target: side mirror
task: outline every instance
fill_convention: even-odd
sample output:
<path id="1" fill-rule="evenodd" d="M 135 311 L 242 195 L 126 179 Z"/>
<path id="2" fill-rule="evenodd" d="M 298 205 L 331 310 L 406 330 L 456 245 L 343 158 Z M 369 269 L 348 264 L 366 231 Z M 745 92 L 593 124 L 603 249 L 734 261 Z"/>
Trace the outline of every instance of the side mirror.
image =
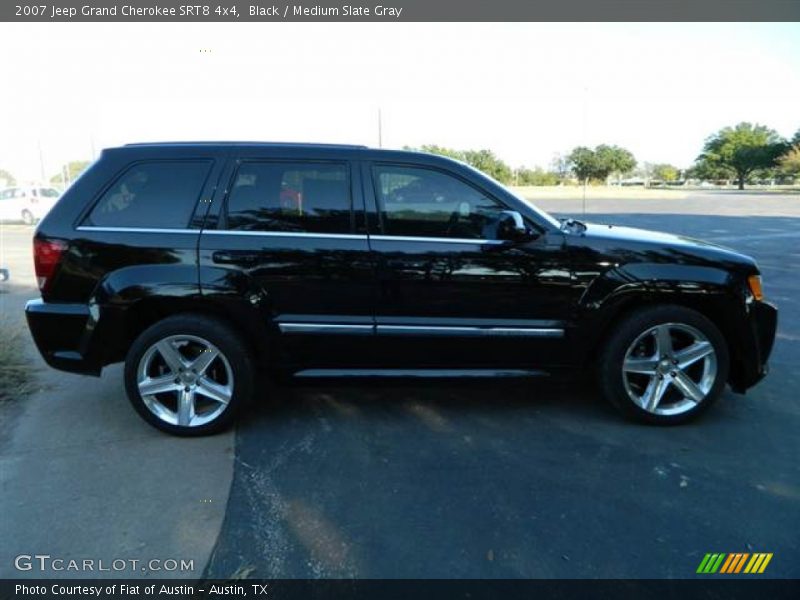
<path id="1" fill-rule="evenodd" d="M 519 212 L 512 210 L 505 210 L 500 213 L 497 224 L 497 239 L 510 242 L 522 242 L 529 241 L 535 238 L 537 235 L 526 226 L 522 216 Z"/>

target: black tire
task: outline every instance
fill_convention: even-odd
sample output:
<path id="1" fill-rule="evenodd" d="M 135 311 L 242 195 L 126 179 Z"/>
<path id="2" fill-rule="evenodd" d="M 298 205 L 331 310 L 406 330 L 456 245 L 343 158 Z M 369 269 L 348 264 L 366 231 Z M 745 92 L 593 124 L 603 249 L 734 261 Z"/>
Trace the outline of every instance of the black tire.
<path id="1" fill-rule="evenodd" d="M 626 416 L 640 422 L 662 425 L 676 425 L 692 420 L 704 412 L 716 401 L 723 391 L 729 375 L 729 350 L 724 337 L 713 323 L 701 313 L 685 307 L 673 305 L 656 305 L 637 310 L 617 325 L 603 348 L 598 367 L 599 383 L 603 396 Z M 713 347 L 714 355 L 710 360 L 716 359 L 716 374 L 712 381 L 710 374 L 706 380 L 710 386 L 701 401 L 691 402 L 673 383 L 668 383 L 663 399 L 674 398 L 674 404 L 666 403 L 655 410 L 681 410 L 675 414 L 657 414 L 646 409 L 635 401 L 631 394 L 636 395 L 636 390 L 642 390 L 646 382 L 655 383 L 648 375 L 623 375 L 623 364 L 629 348 L 644 334 L 652 332 L 654 328 L 668 324 L 675 325 L 677 329 L 666 328 L 675 343 L 674 335 L 681 336 L 680 325 L 700 332 Z M 673 381 L 671 374 L 682 374 L 677 371 L 664 372 L 662 380 Z M 705 363 L 698 362 L 686 369 L 704 369 Z M 665 363 L 657 366 L 668 370 L 674 368 Z M 653 343 L 644 338 L 643 344 Z M 651 359 L 647 351 L 645 360 Z M 654 347 L 654 356 L 658 354 Z"/>
<path id="2" fill-rule="evenodd" d="M 201 436 L 221 432 L 231 425 L 240 407 L 250 399 L 254 391 L 255 371 L 248 347 L 232 328 L 219 319 L 199 314 L 183 314 L 166 318 L 148 328 L 134 341 L 126 357 L 124 377 L 127 394 L 134 408 L 145 421 L 162 431 L 179 436 Z M 204 413 L 198 412 L 192 399 L 192 417 L 187 421 L 209 419 L 194 426 L 168 422 L 170 401 L 175 394 L 175 420 L 180 418 L 179 401 L 181 394 L 179 390 L 156 394 L 146 395 L 151 406 L 166 407 L 161 418 L 149 407 L 139 390 L 138 379 L 141 368 L 148 363 L 151 369 L 161 369 L 155 376 L 169 379 L 173 372 L 159 352 L 152 350 L 156 343 L 168 339 L 178 344 L 182 358 L 192 350 L 193 341 L 181 341 L 180 336 L 186 336 L 212 345 L 220 353 L 208 367 L 208 372 L 193 376 L 198 392 L 192 394 L 199 404 L 204 403 L 215 408 Z M 200 389 L 204 386 L 202 379 L 209 378 L 214 385 L 221 376 L 225 386 L 229 383 L 232 392 L 227 403 L 209 400 Z M 198 358 L 203 345 L 197 341 L 194 359 Z M 184 386 L 184 382 L 175 379 L 176 387 Z M 184 369 L 181 376 L 188 375 L 188 369 Z M 147 353 L 146 362 L 141 362 Z"/>

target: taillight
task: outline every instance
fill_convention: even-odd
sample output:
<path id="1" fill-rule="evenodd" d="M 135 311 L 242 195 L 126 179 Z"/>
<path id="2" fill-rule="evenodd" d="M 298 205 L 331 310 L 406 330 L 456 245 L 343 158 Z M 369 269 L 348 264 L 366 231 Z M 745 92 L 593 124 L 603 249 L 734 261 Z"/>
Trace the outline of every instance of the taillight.
<path id="1" fill-rule="evenodd" d="M 36 275 L 39 288 L 41 292 L 45 292 L 52 278 L 64 252 L 67 246 L 65 242 L 58 240 L 46 240 L 34 238 L 34 262 Z"/>

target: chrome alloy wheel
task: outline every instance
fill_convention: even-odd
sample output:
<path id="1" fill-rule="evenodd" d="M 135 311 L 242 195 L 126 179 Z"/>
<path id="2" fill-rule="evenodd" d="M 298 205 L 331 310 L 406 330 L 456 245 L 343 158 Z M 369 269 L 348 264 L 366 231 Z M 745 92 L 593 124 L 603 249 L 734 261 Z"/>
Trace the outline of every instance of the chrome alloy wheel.
<path id="1" fill-rule="evenodd" d="M 664 323 L 651 328 L 639 335 L 627 349 L 622 366 L 623 381 L 627 393 L 636 405 L 650 413 L 658 415 L 677 415 L 689 411 L 706 398 L 714 385 L 717 375 L 718 361 L 714 347 L 705 335 L 694 327 L 681 323 Z"/>
<path id="2" fill-rule="evenodd" d="M 211 422 L 224 412 L 232 398 L 234 387 L 233 373 L 229 361 L 216 346 L 199 337 L 190 335 L 174 335 L 162 339 L 148 348 L 139 362 L 136 379 L 139 393 L 145 405 L 157 417 L 168 424 L 186 427 L 197 427 Z"/>

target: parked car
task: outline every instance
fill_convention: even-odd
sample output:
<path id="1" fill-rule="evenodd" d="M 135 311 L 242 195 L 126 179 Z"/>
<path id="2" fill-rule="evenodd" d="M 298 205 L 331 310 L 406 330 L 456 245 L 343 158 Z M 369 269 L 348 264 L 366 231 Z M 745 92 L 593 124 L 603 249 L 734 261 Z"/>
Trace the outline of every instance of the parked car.
<path id="1" fill-rule="evenodd" d="M 55 204 L 60 195 L 59 191 L 53 187 L 34 185 L 8 187 L 0 192 L 0 221 L 20 221 L 30 225 L 43 218 Z"/>
<path id="2" fill-rule="evenodd" d="M 599 391 L 626 415 L 648 423 L 676 424 L 698 416 L 719 398 L 726 384 L 741 394 L 764 377 L 776 330 L 777 309 L 764 300 L 758 266 L 752 258 L 710 243 L 657 232 L 555 219 L 469 166 L 440 156 L 348 146 L 251 143 L 162 143 L 110 148 L 66 193 L 35 230 L 34 256 L 41 297 L 26 304 L 27 321 L 41 354 L 53 368 L 98 376 L 107 364 L 124 361 L 125 388 L 134 407 L 148 423 L 180 436 L 210 433 L 227 427 L 242 404 L 257 392 L 256 374 L 264 371 L 298 376 L 470 373 L 559 376 L 596 372 Z"/>

